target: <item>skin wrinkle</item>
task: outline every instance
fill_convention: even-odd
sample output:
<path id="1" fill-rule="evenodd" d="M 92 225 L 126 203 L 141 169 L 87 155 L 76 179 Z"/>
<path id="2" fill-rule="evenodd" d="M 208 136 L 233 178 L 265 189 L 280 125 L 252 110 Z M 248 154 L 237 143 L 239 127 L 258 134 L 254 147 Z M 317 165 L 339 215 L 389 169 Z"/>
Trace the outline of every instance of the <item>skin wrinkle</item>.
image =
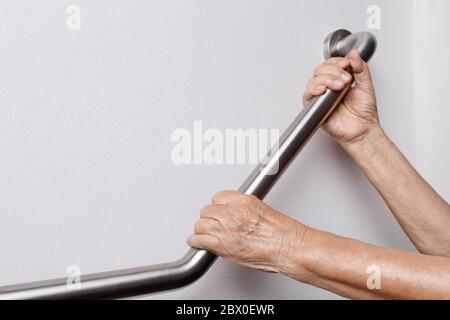
<path id="1" fill-rule="evenodd" d="M 450 299 L 450 216 L 450 207 L 417 172 L 384 132 L 379 123 L 376 100 L 368 67 L 354 50 L 349 59 L 330 59 L 315 70 L 303 96 L 306 103 L 311 98 L 322 93 L 351 66 L 355 82 L 344 100 L 335 110 L 323 125 L 323 129 L 336 140 L 339 144 L 358 165 L 381 196 L 406 234 L 421 253 L 413 253 L 379 247 L 309 227 L 275 210 L 255 197 L 235 191 L 222 191 L 212 198 L 212 204 L 201 210 L 201 217 L 188 241 L 191 246 L 208 250 L 237 264 L 268 272 L 277 272 L 302 282 L 354 299 Z M 367 287 L 369 266 L 376 266 L 380 272 L 381 288 L 372 290 Z"/>
<path id="2" fill-rule="evenodd" d="M 409 164 L 404 157 L 386 136 L 382 130 L 378 129 L 375 137 L 369 137 L 374 143 L 359 145 L 347 146 L 343 148 L 348 150 L 362 167 L 371 182 L 376 186 L 378 191 L 396 217 L 399 223 L 416 246 L 420 252 L 436 255 L 450 255 L 449 236 L 445 230 L 450 222 L 450 214 L 448 214 L 448 204 L 441 198 L 435 192 Z M 424 219 L 424 213 L 433 212 L 443 212 L 440 219 Z M 412 193 L 433 199 L 435 201 L 416 201 L 416 197 L 408 197 Z M 379 163 L 387 164 L 382 169 Z M 408 164 L 404 166 L 398 166 L 403 162 Z M 396 199 L 408 199 L 400 202 Z"/>

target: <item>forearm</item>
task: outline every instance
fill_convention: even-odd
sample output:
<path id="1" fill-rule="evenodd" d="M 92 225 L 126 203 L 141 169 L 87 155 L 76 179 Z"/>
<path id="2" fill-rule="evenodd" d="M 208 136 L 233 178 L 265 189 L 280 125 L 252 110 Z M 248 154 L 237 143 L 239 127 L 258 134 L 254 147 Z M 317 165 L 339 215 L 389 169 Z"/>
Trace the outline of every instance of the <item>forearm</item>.
<path id="1" fill-rule="evenodd" d="M 299 281 L 316 286 L 349 298 L 358 299 L 380 298 L 395 299 L 450 299 L 450 259 L 445 257 L 438 257 L 404 252 L 382 248 L 306 227 L 306 231 L 299 241 L 296 250 L 291 250 L 288 258 L 284 259 L 277 267 L 280 272 Z M 379 275 L 380 287 L 369 289 L 368 282 L 369 277 L 375 277 Z"/>
<path id="2" fill-rule="evenodd" d="M 403 229 L 421 253 L 450 256 L 450 212 L 450 208 L 446 201 L 440 197 L 437 193 L 417 172 L 404 156 L 380 128 L 376 127 L 362 140 L 350 143 L 342 143 L 343 147 L 357 163 L 386 202 Z"/>

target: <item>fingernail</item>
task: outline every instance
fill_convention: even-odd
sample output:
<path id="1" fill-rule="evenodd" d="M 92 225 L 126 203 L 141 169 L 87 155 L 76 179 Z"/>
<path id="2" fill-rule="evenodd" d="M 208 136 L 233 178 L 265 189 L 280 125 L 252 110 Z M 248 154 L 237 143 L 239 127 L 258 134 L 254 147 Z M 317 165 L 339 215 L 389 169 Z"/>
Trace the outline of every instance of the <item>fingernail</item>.
<path id="1" fill-rule="evenodd" d="M 347 81 L 351 80 L 351 78 L 350 74 L 346 73 L 342 73 L 341 75 L 341 79 L 345 80 L 343 81 Z"/>
<path id="2" fill-rule="evenodd" d="M 340 80 L 335 80 L 331 83 L 335 86 L 342 86 L 344 83 Z"/>
<path id="3" fill-rule="evenodd" d="M 326 87 L 319 85 L 321 86 L 317 86 L 316 89 L 319 93 L 320 92 L 323 91 Z"/>

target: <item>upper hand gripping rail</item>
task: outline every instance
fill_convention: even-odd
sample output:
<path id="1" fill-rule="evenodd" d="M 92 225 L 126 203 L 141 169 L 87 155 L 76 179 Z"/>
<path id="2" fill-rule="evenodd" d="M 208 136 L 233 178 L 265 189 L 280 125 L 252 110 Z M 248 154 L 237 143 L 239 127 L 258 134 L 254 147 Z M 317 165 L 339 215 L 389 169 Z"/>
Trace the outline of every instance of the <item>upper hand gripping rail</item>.
<path id="1" fill-rule="evenodd" d="M 190 249 L 185 256 L 178 261 L 156 265 L 86 275 L 81 277 L 81 289 L 68 288 L 65 278 L 0 287 L 0 299 L 109 299 L 148 294 L 177 288 L 190 284 L 202 276 L 209 268 L 217 257 L 204 250 Z M 239 189 L 243 193 L 256 196 L 262 200 L 309 139 L 338 104 L 348 91 L 352 84 L 348 84 L 340 93 L 328 89 L 324 94 L 311 100 L 295 119 L 280 138 L 277 148 L 272 150 L 264 163 L 259 164 Z M 376 38 L 370 33 L 364 32 L 353 34 L 345 30 L 337 30 L 327 37 L 324 44 L 324 54 L 326 58 L 339 56 L 344 57 L 353 49 L 357 49 L 365 61 L 369 60 L 376 50 Z"/>

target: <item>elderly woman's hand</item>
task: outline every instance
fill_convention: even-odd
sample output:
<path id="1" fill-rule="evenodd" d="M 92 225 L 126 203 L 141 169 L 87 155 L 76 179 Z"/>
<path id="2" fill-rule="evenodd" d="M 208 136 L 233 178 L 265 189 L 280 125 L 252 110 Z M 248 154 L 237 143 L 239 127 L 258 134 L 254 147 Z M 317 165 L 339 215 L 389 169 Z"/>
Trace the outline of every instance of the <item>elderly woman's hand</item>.
<path id="1" fill-rule="evenodd" d="M 342 144 L 346 144 L 362 140 L 372 131 L 380 129 L 375 93 L 368 65 L 364 62 L 357 51 L 353 49 L 349 59 L 341 58 L 332 58 L 326 61 L 315 69 L 314 73 L 308 84 L 303 96 L 303 104 L 308 103 L 313 97 L 321 95 L 325 92 L 327 88 L 338 91 L 343 89 L 348 83 L 352 82 L 352 77 L 346 70 L 351 67 L 355 80 L 355 86 L 351 88 L 344 99 L 327 119 L 323 125 L 326 132 Z"/>
<path id="2" fill-rule="evenodd" d="M 306 227 L 300 223 L 274 210 L 256 197 L 247 195 L 236 191 L 224 191 L 215 195 L 212 200 L 212 204 L 205 206 L 200 213 L 200 218 L 196 224 L 194 232 L 188 239 L 188 244 L 193 247 L 206 250 L 236 263 L 257 269 L 272 272 L 279 272 L 281 266 L 285 267 L 291 250 L 301 250 L 301 244 Z"/>

